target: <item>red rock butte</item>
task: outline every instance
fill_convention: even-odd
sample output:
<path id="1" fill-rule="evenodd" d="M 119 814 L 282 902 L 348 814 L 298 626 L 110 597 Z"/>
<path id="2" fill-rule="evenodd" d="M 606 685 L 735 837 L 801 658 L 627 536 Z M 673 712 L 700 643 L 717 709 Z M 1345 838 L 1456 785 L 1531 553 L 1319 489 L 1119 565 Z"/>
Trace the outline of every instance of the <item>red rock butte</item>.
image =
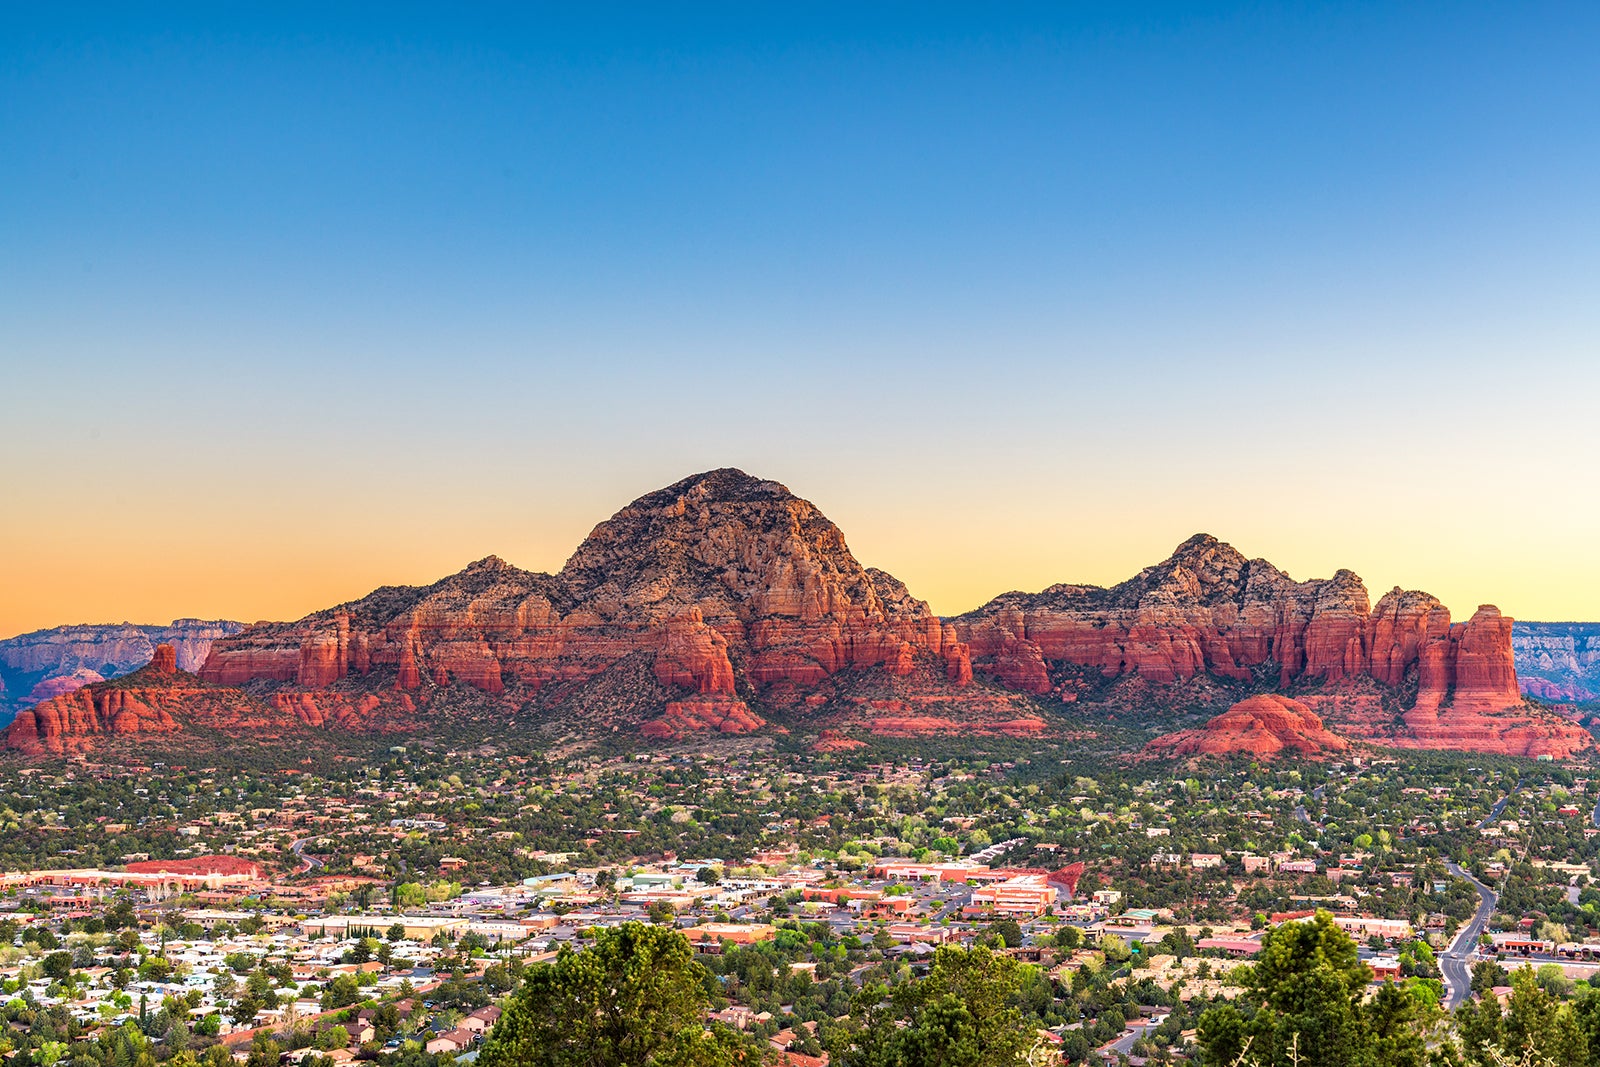
<path id="1" fill-rule="evenodd" d="M 1510 621 L 1488 606 L 1461 624 L 1426 593 L 1391 591 L 1373 607 L 1354 573 L 1302 583 L 1203 534 L 1188 540 L 1168 559 L 1112 589 L 1060 584 L 1035 594 L 1009 593 L 960 618 L 940 620 L 895 577 L 857 562 L 836 525 L 782 485 L 726 468 L 697 475 L 639 498 L 596 527 L 556 575 L 524 571 L 491 556 L 426 587 L 382 587 L 363 598 L 284 623 L 262 623 L 213 641 L 196 677 L 175 668 L 170 655 L 134 674 L 58 697 L 20 715 L 6 734 L 10 746 L 33 752 L 66 753 L 121 734 L 181 735 L 197 729 L 276 737 L 293 730 L 408 732 L 466 714 L 490 731 L 500 722 L 545 724 L 570 732 L 630 730 L 660 742 L 784 729 L 826 729 L 831 747 L 868 735 L 1041 736 L 1058 730 L 1052 715 L 1081 700 L 1136 714 L 1158 708 L 1171 696 L 1224 708 L 1255 688 L 1287 689 L 1346 734 L 1435 747 L 1566 754 L 1588 743 L 1582 728 L 1523 705 L 1511 656 Z M 1415 687 L 1402 728 L 1377 713 Z"/>
<path id="2" fill-rule="evenodd" d="M 1179 756 L 1244 754 L 1259 758 L 1271 758 L 1286 753 L 1316 757 L 1347 751 L 1349 743 L 1326 729 L 1321 719 L 1302 703 L 1279 694 L 1260 694 L 1243 700 L 1209 721 L 1203 728 L 1166 735 L 1151 742 L 1147 747 L 1148 752 Z"/>

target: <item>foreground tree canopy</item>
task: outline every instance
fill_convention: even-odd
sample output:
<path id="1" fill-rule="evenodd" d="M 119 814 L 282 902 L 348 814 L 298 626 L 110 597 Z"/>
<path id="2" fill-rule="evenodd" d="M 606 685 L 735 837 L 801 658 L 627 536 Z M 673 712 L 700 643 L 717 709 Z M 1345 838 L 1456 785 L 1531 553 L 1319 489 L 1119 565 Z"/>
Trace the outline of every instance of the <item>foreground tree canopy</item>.
<path id="1" fill-rule="evenodd" d="M 479 1056 L 482 1067 L 718 1067 L 732 1067 L 744 1058 L 733 1035 L 703 1025 L 709 1003 L 707 970 L 695 960 L 688 940 L 674 929 L 631 923 L 598 933 L 592 946 L 579 953 L 565 946 L 552 964 L 532 969 Z"/>
<path id="2" fill-rule="evenodd" d="M 829 1045 L 846 1067 L 1013 1067 L 1023 1062 L 1034 1036 L 1014 1001 L 1022 985 L 1022 970 L 1017 961 L 984 948 L 967 950 L 946 946 L 937 951 L 927 978 L 899 983 L 891 990 L 880 984 L 865 986 L 856 1000 L 848 1031 L 834 1036 Z"/>
<path id="3" fill-rule="evenodd" d="M 1206 1064 L 1257 1067 L 1421 1067 L 1430 1061 L 1425 1036 L 1439 1015 L 1433 993 L 1384 984 L 1372 999 L 1365 998 L 1372 971 L 1359 960 L 1356 944 L 1336 926 L 1328 912 L 1319 911 L 1311 921 L 1287 923 L 1266 934 L 1257 962 L 1237 973 L 1245 991 L 1235 1003 L 1211 1008 L 1202 1017 L 1198 1033 Z"/>

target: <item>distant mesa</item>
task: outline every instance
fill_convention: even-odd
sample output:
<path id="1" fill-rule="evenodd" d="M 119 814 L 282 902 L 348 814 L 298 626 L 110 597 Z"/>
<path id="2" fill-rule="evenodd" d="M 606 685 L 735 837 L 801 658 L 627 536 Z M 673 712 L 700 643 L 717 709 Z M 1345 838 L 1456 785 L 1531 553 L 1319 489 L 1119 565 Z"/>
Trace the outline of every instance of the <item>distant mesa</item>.
<path id="1" fill-rule="evenodd" d="M 63 626 L 0 640 L 0 723 L 17 711 L 70 692 L 82 686 L 124 675 L 149 664 L 157 644 L 172 645 L 178 668 L 191 672 L 198 670 L 208 654 L 213 640 L 242 632 L 245 624 L 226 620 L 178 619 L 167 625 L 108 624 Z"/>
<path id="2" fill-rule="evenodd" d="M 94 683 L 45 701 L 19 713 L 6 730 L 6 746 L 34 756 L 61 756 L 89 750 L 105 740 L 130 738 L 143 741 L 174 735 L 192 737 L 203 730 L 235 743 L 241 738 L 267 744 L 299 730 L 301 722 L 237 689 L 212 686 L 176 668 L 177 652 L 170 644 L 154 648 L 152 663 L 116 680 Z"/>
<path id="3" fill-rule="evenodd" d="M 1524 693 L 1552 702 L 1580 704 L 1600 702 L 1600 622 L 1552 623 L 1519 621 L 1514 625 L 1512 639 L 1520 685 Z"/>
<path id="4" fill-rule="evenodd" d="M 70 673 L 46 678 L 35 684 L 28 694 L 26 703 L 32 705 L 71 692 L 86 685 L 106 680 L 100 673 L 84 668 L 78 668 Z"/>
<path id="5" fill-rule="evenodd" d="M 1524 704 L 1511 651 L 1512 623 L 1488 606 L 1462 624 L 1428 594 L 1393 590 L 1372 606 L 1361 580 L 1349 571 L 1303 583 L 1204 534 L 1188 539 L 1170 558 L 1111 588 L 1059 584 L 1037 593 L 1009 593 L 966 615 L 942 620 L 893 576 L 858 562 L 837 525 L 781 484 L 724 468 L 700 474 L 640 497 L 594 528 L 557 574 L 523 571 L 492 555 L 426 587 L 389 586 L 290 623 L 262 623 L 212 638 L 194 676 L 178 643 L 170 678 L 163 662 L 137 678 L 94 683 L 20 715 L 6 736 L 13 747 L 69 752 L 132 729 L 180 740 L 232 714 L 269 732 L 293 729 L 377 733 L 529 727 L 560 735 L 628 735 L 673 743 L 786 730 L 826 734 L 817 746 L 843 751 L 869 736 L 1084 736 L 1082 722 L 1063 728 L 1062 712 L 1105 709 L 1135 722 L 1179 706 L 1227 708 L 1255 692 L 1286 692 L 1346 740 L 1528 754 L 1571 754 L 1589 742 L 1577 724 Z M 137 689 L 141 711 L 118 704 Z"/>
<path id="6" fill-rule="evenodd" d="M 1326 729 L 1321 719 L 1304 704 L 1279 694 L 1259 694 L 1237 703 L 1201 728 L 1167 735 L 1151 742 L 1147 747 L 1149 753 L 1179 756 L 1226 755 L 1243 754 L 1259 758 L 1272 758 L 1286 753 L 1300 756 L 1317 757 L 1344 752 L 1350 747 L 1347 741 Z"/>

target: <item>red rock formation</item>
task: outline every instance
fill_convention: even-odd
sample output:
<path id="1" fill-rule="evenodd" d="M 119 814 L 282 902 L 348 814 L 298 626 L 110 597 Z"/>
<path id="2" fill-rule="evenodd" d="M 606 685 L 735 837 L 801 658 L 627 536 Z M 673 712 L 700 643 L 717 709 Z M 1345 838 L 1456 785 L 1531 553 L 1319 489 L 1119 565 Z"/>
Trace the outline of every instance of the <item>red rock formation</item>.
<path id="1" fill-rule="evenodd" d="M 1039 645 L 1013 634 L 1004 637 L 995 653 L 994 666 L 995 672 L 1006 685 L 1023 692 L 1039 695 L 1049 692 L 1051 687 L 1048 671 Z M 970 657 L 967 668 L 970 673 Z"/>
<path id="2" fill-rule="evenodd" d="M 696 607 L 684 610 L 667 620 L 662 648 L 656 655 L 654 669 L 657 679 L 664 685 L 687 687 L 703 694 L 731 694 L 735 691 L 734 672 L 727 653 L 728 641 L 718 632 L 705 624 L 700 609 Z"/>
<path id="3" fill-rule="evenodd" d="M 1343 752 L 1349 747 L 1346 741 L 1326 729 L 1321 719 L 1304 704 L 1278 694 L 1262 694 L 1241 701 L 1200 728 L 1167 735 L 1151 741 L 1145 750 L 1151 754 L 1180 756 L 1245 754 L 1260 758 L 1269 758 L 1288 752 L 1314 757 Z"/>
<path id="4" fill-rule="evenodd" d="M 1452 705 L 1443 709 L 1416 707 L 1404 713 L 1405 733 L 1399 734 L 1378 730 L 1374 739 L 1398 747 L 1460 750 L 1528 757 L 1549 756 L 1556 759 L 1568 758 L 1592 747 L 1592 736 L 1579 725 L 1548 712 L 1528 710 L 1518 711 L 1475 709 L 1470 706 Z"/>
<path id="5" fill-rule="evenodd" d="M 672 691 L 719 696 L 746 694 L 785 702 L 847 670 L 905 678 L 933 668 L 958 687 L 971 683 L 970 657 L 958 641 L 944 648 L 947 628 L 894 577 L 859 565 L 833 523 L 782 486 L 725 469 L 700 475 L 641 498 L 595 528 L 557 576 L 525 572 L 491 557 L 426 588 L 385 588 L 359 601 L 287 624 L 260 624 L 214 647 L 200 675 L 221 685 L 259 684 L 306 691 L 397 688 L 424 697 L 436 689 L 469 687 L 489 697 L 558 703 L 571 686 L 596 678 L 641 654 L 651 657 L 655 681 Z"/>
<path id="6" fill-rule="evenodd" d="M 1492 739 L 1470 720 L 1487 715 L 1524 724 L 1548 750 L 1567 751 L 1588 743 L 1577 726 L 1530 720 L 1517 686 L 1510 621 L 1486 605 L 1466 624 L 1451 624 L 1448 610 L 1428 594 L 1393 590 L 1369 610 L 1368 594 L 1357 575 L 1341 570 L 1332 579 L 1297 582 L 1262 560 L 1250 560 L 1214 538 L 1199 534 L 1179 547 L 1170 559 L 1113 588 L 1059 585 L 1033 595 L 1011 593 L 955 621 L 956 637 L 969 645 L 974 671 L 990 673 L 1006 686 L 1036 695 L 1053 692 L 1049 671 L 1057 664 L 1092 670 L 1109 679 L 1139 680 L 1144 685 L 1129 691 L 1148 695 L 1148 685 L 1169 686 L 1204 677 L 1241 681 L 1267 673 L 1281 685 L 1343 687 L 1369 679 L 1393 689 L 1416 681 L 1412 742 L 1498 752 L 1506 750 L 1504 722 Z M 1064 687 L 1064 700 L 1078 695 Z"/>
<path id="7" fill-rule="evenodd" d="M 114 681 L 93 683 L 20 712 L 6 730 L 6 746 L 31 755 L 63 755 L 111 739 L 174 734 L 194 728 L 223 732 L 226 736 L 270 740 L 296 728 L 297 722 L 237 689 L 212 686 L 176 668 L 176 651 L 170 646 L 158 646 L 151 665 Z"/>
<path id="8" fill-rule="evenodd" d="M 866 742 L 852 738 L 836 730 L 823 730 L 818 740 L 812 747 L 813 751 L 821 753 L 836 753 L 852 751 L 866 747 Z"/>
<path id="9" fill-rule="evenodd" d="M 277 719 L 318 729 L 403 730 L 457 713 L 485 723 L 524 716 L 592 729 L 641 729 L 660 737 L 761 728 L 765 711 L 814 719 L 817 725 L 895 733 L 1036 733 L 1048 729 L 1034 698 L 1130 711 L 1169 699 L 1215 701 L 1249 683 L 1292 687 L 1308 701 L 1381 687 L 1369 703 L 1392 708 L 1396 694 L 1416 685 L 1412 742 L 1449 743 L 1449 732 L 1473 716 L 1495 718 L 1495 743 L 1568 747 L 1578 739 L 1549 723 L 1525 721 L 1509 646 L 1510 623 L 1488 608 L 1463 625 L 1426 594 L 1392 591 L 1371 608 L 1361 580 L 1347 570 L 1321 581 L 1300 582 L 1205 535 L 1189 540 L 1168 560 L 1111 589 L 1059 585 L 1033 595 L 1011 593 L 957 620 L 942 622 L 890 575 L 860 565 L 831 521 L 779 484 L 720 469 L 641 497 L 595 528 L 558 574 L 528 573 L 491 556 L 427 587 L 390 587 L 291 623 L 264 623 L 213 643 L 199 675 L 214 686 L 249 689 L 254 706 Z M 119 714 L 131 730 L 176 729 L 197 720 L 171 699 L 116 708 L 108 690 L 76 703 L 57 704 L 16 729 L 18 742 L 97 735 Z M 1542 740 L 1512 741 L 1519 721 Z"/>
<path id="10" fill-rule="evenodd" d="M 121 676 L 148 664 L 156 644 L 173 645 L 178 668 L 193 672 L 205 658 L 214 639 L 240 632 L 244 625 L 232 622 L 179 619 L 165 626 L 127 624 L 65 626 L 0 640 L 0 711 L 29 706 L 65 694 L 85 684 Z"/>
<path id="11" fill-rule="evenodd" d="M 168 644 L 162 644 L 155 647 L 148 669 L 152 675 L 164 678 L 170 677 L 177 672 L 177 661 L 175 648 Z"/>
<path id="12" fill-rule="evenodd" d="M 645 738 L 675 740 L 702 733 L 741 734 L 753 732 L 766 725 L 765 721 L 752 713 L 744 701 L 708 698 L 668 703 L 662 717 L 645 722 L 641 728 Z"/>
<path id="13" fill-rule="evenodd" d="M 1451 654 L 1445 658 L 1453 670 L 1450 691 L 1439 695 L 1440 703 L 1448 699 L 1457 710 L 1490 711 L 1519 706 L 1522 700 L 1517 680 L 1511 641 L 1513 621 L 1503 616 L 1494 606 L 1484 605 L 1464 624 L 1452 626 L 1449 635 Z M 1424 704 L 1424 694 L 1419 691 L 1418 704 Z"/>
<path id="14" fill-rule="evenodd" d="M 946 680 L 956 688 L 964 688 L 971 684 L 973 678 L 969 645 L 949 639 L 945 644 L 943 652 L 946 670 Z"/>

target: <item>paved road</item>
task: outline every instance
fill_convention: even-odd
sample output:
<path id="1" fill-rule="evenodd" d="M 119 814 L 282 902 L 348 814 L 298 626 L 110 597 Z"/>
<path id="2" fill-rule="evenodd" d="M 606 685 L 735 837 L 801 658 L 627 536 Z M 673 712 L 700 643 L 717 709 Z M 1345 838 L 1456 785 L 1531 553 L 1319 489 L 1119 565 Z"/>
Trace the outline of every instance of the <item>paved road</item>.
<path id="1" fill-rule="evenodd" d="M 1312 824 L 1313 820 L 1309 816 L 1306 806 L 1302 804 L 1295 807 L 1293 814 L 1296 819 L 1308 825 Z M 1312 791 L 1311 796 L 1320 803 L 1324 798 L 1325 786 L 1318 786 Z M 1600 805 L 1597 805 L 1597 819 L 1600 819 Z"/>
<path id="2" fill-rule="evenodd" d="M 1465 1000 L 1470 991 L 1470 967 L 1479 937 L 1496 905 L 1498 898 L 1496 893 L 1464 870 L 1452 860 L 1446 860 L 1446 865 L 1452 874 L 1467 879 L 1480 895 L 1480 904 L 1474 915 L 1458 932 L 1457 936 L 1438 959 L 1447 989 L 1444 1007 L 1453 1009 Z M 1503 807 L 1504 800 L 1497 807 Z"/>
<path id="3" fill-rule="evenodd" d="M 1470 968 L 1478 941 L 1498 901 L 1497 894 L 1464 870 L 1452 860 L 1445 860 L 1446 865 L 1452 874 L 1467 879 L 1480 895 L 1480 904 L 1474 915 L 1460 930 L 1444 954 L 1438 958 L 1447 989 L 1445 1009 L 1452 1009 L 1464 1001 L 1470 993 Z M 1478 825 L 1480 829 L 1488 827 L 1499 819 L 1509 801 L 1521 784 L 1520 778 L 1506 794 L 1495 803 L 1490 812 Z"/>
<path id="4" fill-rule="evenodd" d="M 1592 822 L 1596 827 L 1600 827 L 1600 802 L 1598 802 L 1592 814 Z"/>
<path id="5" fill-rule="evenodd" d="M 297 858 L 306 864 L 306 872 L 324 867 L 324 862 L 316 857 L 304 852 L 305 844 L 313 838 L 302 838 L 291 842 L 291 849 Z"/>
<path id="6" fill-rule="evenodd" d="M 1157 1025 L 1146 1020 L 1129 1024 L 1130 1029 L 1122 1034 L 1119 1038 L 1101 1047 L 1099 1051 L 1103 1054 L 1110 1052 L 1119 1052 L 1125 1055 L 1131 1055 L 1131 1049 L 1135 1042 L 1147 1032 L 1155 1029 Z"/>
<path id="7" fill-rule="evenodd" d="M 1499 819 L 1511 797 L 1520 788 L 1521 782 L 1519 778 L 1509 792 L 1497 801 L 1488 816 L 1477 825 L 1479 829 L 1487 828 Z M 1596 825 L 1600 827 L 1600 807 L 1597 807 L 1596 818 Z"/>

